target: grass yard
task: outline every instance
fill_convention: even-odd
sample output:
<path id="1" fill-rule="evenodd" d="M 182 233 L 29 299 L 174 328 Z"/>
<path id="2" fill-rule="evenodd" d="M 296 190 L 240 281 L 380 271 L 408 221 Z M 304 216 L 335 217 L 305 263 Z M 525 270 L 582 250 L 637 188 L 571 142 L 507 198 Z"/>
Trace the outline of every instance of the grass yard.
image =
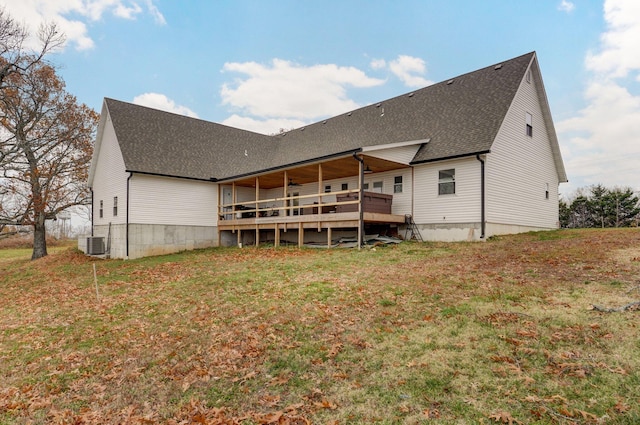
<path id="1" fill-rule="evenodd" d="M 640 424 L 640 312 L 632 310 L 613 313 L 596 312 L 590 306 L 619 307 L 640 299 L 640 229 L 616 230 L 568 230 L 501 237 L 482 243 L 407 243 L 368 250 L 317 250 L 281 248 L 212 249 L 130 261 L 88 259 L 70 248 L 56 250 L 46 258 L 31 263 L 29 251 L 1 250 L 0 260 L 0 424 L 62 423 L 165 424 L 468 424 Z M 94 264 L 97 272 L 99 302 L 93 276 Z"/>

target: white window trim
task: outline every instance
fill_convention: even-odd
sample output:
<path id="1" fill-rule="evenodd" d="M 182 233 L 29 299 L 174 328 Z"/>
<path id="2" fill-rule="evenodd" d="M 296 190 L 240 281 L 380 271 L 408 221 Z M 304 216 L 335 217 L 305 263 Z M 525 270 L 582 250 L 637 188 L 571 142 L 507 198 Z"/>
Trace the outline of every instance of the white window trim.
<path id="1" fill-rule="evenodd" d="M 438 171 L 438 196 L 452 196 L 456 195 L 456 187 L 455 172 L 455 168 L 451 169 L 444 169 Z M 453 183 L 453 193 L 441 193 L 441 185 L 445 184 L 449 184 Z M 439 174 L 443 172 L 452 172 L 452 176 L 450 178 L 442 178 Z"/>
<path id="2" fill-rule="evenodd" d="M 394 179 L 393 193 L 402 193 L 403 191 L 403 176 L 395 176 Z"/>

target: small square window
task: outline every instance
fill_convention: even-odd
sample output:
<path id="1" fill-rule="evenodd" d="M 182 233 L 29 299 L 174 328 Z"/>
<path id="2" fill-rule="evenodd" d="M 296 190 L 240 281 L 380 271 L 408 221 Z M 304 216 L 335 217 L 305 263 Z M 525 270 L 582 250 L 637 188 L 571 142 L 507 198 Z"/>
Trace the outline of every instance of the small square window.
<path id="1" fill-rule="evenodd" d="M 394 179 L 394 193 L 402 193 L 403 191 L 403 177 L 401 176 L 395 176 Z"/>
<path id="2" fill-rule="evenodd" d="M 383 189 L 383 182 L 381 181 L 377 181 L 379 182 L 373 182 L 373 190 L 371 191 L 378 193 L 382 193 Z"/>
<path id="3" fill-rule="evenodd" d="M 363 186 L 363 190 L 368 190 L 369 188 L 369 183 L 364 183 Z"/>
<path id="4" fill-rule="evenodd" d="M 439 171 L 439 175 L 438 194 L 443 195 L 455 194 L 455 169 L 450 169 L 444 170 Z"/>
<path id="5" fill-rule="evenodd" d="M 113 206 L 113 215 L 114 217 L 117 216 L 118 212 L 118 198 L 116 197 L 114 197 Z"/>
<path id="6" fill-rule="evenodd" d="M 324 192 L 326 193 L 330 193 L 332 189 L 331 190 L 331 185 L 325 185 Z"/>
<path id="7" fill-rule="evenodd" d="M 341 188 L 341 190 L 348 190 L 348 183 L 342 183 Z"/>
<path id="8" fill-rule="evenodd" d="M 549 189 L 549 185 L 550 184 L 546 183 L 545 194 L 545 199 L 547 199 L 548 201 L 550 194 Z"/>
<path id="9" fill-rule="evenodd" d="M 527 112 L 526 115 L 526 135 L 530 137 L 532 137 L 532 116 L 531 114 Z"/>

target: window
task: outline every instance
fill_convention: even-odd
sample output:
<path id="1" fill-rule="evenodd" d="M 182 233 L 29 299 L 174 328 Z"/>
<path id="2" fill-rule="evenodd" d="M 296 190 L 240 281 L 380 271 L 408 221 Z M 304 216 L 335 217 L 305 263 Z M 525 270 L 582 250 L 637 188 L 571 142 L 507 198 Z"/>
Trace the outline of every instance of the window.
<path id="1" fill-rule="evenodd" d="M 100 200 L 99 205 L 99 217 L 102 218 L 103 218 L 103 200 Z"/>
<path id="2" fill-rule="evenodd" d="M 546 199 L 548 200 L 550 195 L 549 190 L 549 184 L 547 183 L 546 182 L 545 198 Z"/>
<path id="3" fill-rule="evenodd" d="M 363 186 L 363 190 L 368 190 L 369 188 L 369 183 L 364 183 Z"/>
<path id="4" fill-rule="evenodd" d="M 113 206 L 113 215 L 114 217 L 117 216 L 118 210 L 118 198 L 116 197 L 114 197 Z"/>
<path id="5" fill-rule="evenodd" d="M 449 169 L 440 171 L 439 170 L 439 174 L 438 195 L 444 195 L 455 194 L 455 169 Z"/>
<path id="6" fill-rule="evenodd" d="M 532 137 L 532 116 L 531 114 L 527 112 L 526 115 L 526 135 L 530 137 Z"/>
<path id="7" fill-rule="evenodd" d="M 331 185 L 325 185 L 324 192 L 326 193 L 330 193 L 332 189 L 331 190 Z"/>
<path id="8" fill-rule="evenodd" d="M 373 189 L 372 191 L 376 193 L 382 193 L 383 187 L 383 182 L 381 181 L 377 181 L 379 182 L 373 182 Z"/>
<path id="9" fill-rule="evenodd" d="M 403 177 L 401 176 L 395 176 L 394 179 L 394 193 L 402 193 L 403 189 Z"/>
<path id="10" fill-rule="evenodd" d="M 342 183 L 341 190 L 348 190 L 348 183 Z"/>

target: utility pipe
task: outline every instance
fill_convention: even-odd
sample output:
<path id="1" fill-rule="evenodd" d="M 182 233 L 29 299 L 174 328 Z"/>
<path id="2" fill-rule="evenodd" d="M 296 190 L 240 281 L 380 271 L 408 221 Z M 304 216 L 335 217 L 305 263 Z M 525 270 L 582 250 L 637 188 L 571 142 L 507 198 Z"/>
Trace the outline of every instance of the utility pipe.
<path id="1" fill-rule="evenodd" d="M 127 179 L 127 183 L 126 204 L 126 257 L 128 260 L 129 256 L 129 215 L 130 193 L 130 180 L 133 176 L 133 172 L 130 172 L 130 173 Z"/>
<path id="2" fill-rule="evenodd" d="M 481 232 L 480 239 L 484 239 L 485 237 L 486 224 L 485 223 L 486 218 L 485 217 L 486 212 L 485 211 L 485 161 L 481 158 L 479 154 L 475 158 L 480 162 L 481 166 Z"/>

